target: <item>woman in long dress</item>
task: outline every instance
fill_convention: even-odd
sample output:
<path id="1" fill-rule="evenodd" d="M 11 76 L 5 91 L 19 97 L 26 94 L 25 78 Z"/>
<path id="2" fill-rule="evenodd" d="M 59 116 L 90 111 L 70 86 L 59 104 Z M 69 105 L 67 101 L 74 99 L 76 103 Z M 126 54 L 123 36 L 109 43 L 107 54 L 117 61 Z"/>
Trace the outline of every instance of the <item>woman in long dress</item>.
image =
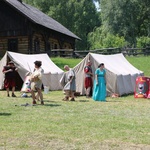
<path id="1" fill-rule="evenodd" d="M 95 74 L 94 86 L 93 93 L 93 97 L 92 95 L 93 100 L 98 101 L 106 101 L 106 70 L 104 69 L 104 65 L 102 62 L 98 67 L 98 69 L 96 69 Z"/>

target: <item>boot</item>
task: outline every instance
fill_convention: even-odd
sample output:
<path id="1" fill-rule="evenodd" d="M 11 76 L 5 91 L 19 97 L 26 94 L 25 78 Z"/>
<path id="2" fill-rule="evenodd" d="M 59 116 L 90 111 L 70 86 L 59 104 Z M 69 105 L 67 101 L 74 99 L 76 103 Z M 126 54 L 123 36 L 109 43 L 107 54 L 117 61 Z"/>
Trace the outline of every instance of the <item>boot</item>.
<path id="1" fill-rule="evenodd" d="M 69 101 L 69 97 L 65 96 L 67 97 L 63 98 L 63 101 Z"/>
<path id="2" fill-rule="evenodd" d="M 75 101 L 75 99 L 73 98 L 71 98 L 70 101 Z"/>
<path id="3" fill-rule="evenodd" d="M 44 101 L 42 99 L 41 104 L 42 105 L 44 105 Z"/>
<path id="4" fill-rule="evenodd" d="M 36 103 L 35 99 L 32 103 L 32 104 L 36 104 Z"/>
<path id="5" fill-rule="evenodd" d="M 12 97 L 16 97 L 17 96 L 13 93 L 12 92 Z"/>

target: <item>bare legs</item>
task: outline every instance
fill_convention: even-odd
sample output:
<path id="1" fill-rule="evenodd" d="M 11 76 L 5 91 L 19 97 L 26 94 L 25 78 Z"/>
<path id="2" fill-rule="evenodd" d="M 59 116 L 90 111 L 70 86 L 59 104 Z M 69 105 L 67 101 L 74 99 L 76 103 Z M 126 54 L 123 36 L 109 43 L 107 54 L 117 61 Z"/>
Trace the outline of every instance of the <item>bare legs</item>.
<path id="1" fill-rule="evenodd" d="M 12 97 L 16 97 L 15 93 L 14 95 L 15 88 L 16 87 L 12 87 Z M 6 89 L 7 93 L 8 98 L 10 96 L 9 93 L 9 88 Z"/>
<path id="2" fill-rule="evenodd" d="M 90 96 L 91 87 L 89 87 L 85 89 L 86 95 L 87 98 L 91 97 Z"/>
<path id="3" fill-rule="evenodd" d="M 6 89 L 7 93 L 8 98 L 9 96 L 9 88 Z"/>
<path id="4" fill-rule="evenodd" d="M 71 97 L 70 101 L 75 101 L 74 97 L 74 93 L 76 92 L 71 91 Z"/>
<path id="5" fill-rule="evenodd" d="M 43 99 L 43 95 L 41 89 L 36 89 L 40 98 L 42 106 L 43 105 L 44 105 Z M 33 100 L 33 104 L 36 104 L 36 98 L 35 94 L 33 90 L 31 90 L 32 100 Z"/>
<path id="6" fill-rule="evenodd" d="M 71 97 L 70 101 L 75 101 L 74 97 L 75 99 L 74 94 L 76 92 L 67 90 L 65 92 L 66 95 L 64 99 L 63 100 L 65 101 L 69 101 L 69 97 Z"/>

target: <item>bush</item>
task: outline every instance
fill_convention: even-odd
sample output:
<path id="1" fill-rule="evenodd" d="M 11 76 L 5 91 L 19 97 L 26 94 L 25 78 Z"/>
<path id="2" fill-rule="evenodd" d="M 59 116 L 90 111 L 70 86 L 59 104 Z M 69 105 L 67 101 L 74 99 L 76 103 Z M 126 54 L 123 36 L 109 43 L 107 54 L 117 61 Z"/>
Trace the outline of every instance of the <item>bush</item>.
<path id="1" fill-rule="evenodd" d="M 150 46 L 150 37 L 149 37 L 141 36 L 143 37 L 137 38 L 137 47 L 140 48 L 147 48 L 145 47 Z"/>
<path id="2" fill-rule="evenodd" d="M 107 48 L 111 48 L 109 47 L 113 48 L 120 47 L 125 47 L 127 44 L 124 38 L 125 37 L 120 37 L 117 35 L 108 34 L 105 32 L 104 31 L 102 28 L 96 28 L 95 31 L 92 32 L 88 34 L 88 40 L 90 44 L 90 49 L 94 49 Z"/>
<path id="3" fill-rule="evenodd" d="M 122 47 L 126 46 L 126 43 L 124 37 L 119 37 L 118 35 L 114 36 L 116 35 L 107 34 L 106 38 L 104 38 L 102 42 L 103 42 L 103 47 L 107 48 L 112 47 L 112 48 L 117 47 Z"/>

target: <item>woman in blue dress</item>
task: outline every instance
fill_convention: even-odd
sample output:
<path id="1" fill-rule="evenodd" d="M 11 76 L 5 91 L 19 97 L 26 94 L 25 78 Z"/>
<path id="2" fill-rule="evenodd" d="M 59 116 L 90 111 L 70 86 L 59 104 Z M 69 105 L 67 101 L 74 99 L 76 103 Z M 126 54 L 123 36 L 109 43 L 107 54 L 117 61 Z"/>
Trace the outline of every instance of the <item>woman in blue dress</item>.
<path id="1" fill-rule="evenodd" d="M 96 69 L 95 74 L 94 86 L 93 93 L 93 97 L 92 95 L 93 100 L 98 101 L 106 101 L 106 70 L 104 68 L 104 63 L 101 63 L 98 67 L 98 69 Z"/>

